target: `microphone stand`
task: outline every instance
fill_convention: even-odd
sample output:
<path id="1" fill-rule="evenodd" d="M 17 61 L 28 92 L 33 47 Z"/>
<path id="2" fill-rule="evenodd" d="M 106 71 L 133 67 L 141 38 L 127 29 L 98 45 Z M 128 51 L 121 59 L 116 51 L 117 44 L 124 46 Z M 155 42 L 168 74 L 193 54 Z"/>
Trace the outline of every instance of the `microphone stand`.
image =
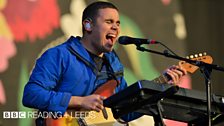
<path id="1" fill-rule="evenodd" d="M 203 74 L 204 78 L 205 78 L 206 90 L 207 106 L 207 114 L 208 122 L 208 126 L 212 126 L 211 113 L 211 73 L 214 68 L 214 70 L 223 71 L 224 73 L 224 67 L 219 66 L 214 64 L 208 64 L 204 62 L 200 61 L 192 60 L 177 56 L 178 55 L 173 55 L 169 53 L 169 52 L 165 50 L 163 53 L 161 52 L 156 51 L 147 49 L 143 47 L 141 47 L 141 44 L 134 44 L 136 45 L 136 49 L 143 52 L 145 51 L 148 52 L 161 55 L 167 57 L 184 61 L 196 66 L 198 66 Z"/>

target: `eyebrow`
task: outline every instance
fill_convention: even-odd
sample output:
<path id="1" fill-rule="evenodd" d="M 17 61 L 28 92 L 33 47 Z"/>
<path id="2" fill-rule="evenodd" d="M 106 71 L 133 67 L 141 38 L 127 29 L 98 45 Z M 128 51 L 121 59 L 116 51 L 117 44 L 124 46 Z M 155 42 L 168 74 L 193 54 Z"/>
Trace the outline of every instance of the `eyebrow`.
<path id="1" fill-rule="evenodd" d="M 105 19 L 105 21 L 113 21 L 113 19 Z M 119 19 L 118 21 L 115 22 L 118 23 L 120 24 L 121 23 Z"/>

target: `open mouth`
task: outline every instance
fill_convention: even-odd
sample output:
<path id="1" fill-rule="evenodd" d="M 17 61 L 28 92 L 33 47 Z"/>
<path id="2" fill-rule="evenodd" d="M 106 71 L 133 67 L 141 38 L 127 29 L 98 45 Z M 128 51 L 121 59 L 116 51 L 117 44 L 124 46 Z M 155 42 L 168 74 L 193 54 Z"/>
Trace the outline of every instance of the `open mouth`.
<path id="1" fill-rule="evenodd" d="M 115 38 L 116 40 L 116 36 L 117 35 L 113 34 L 110 33 L 106 35 L 106 39 L 112 41 L 110 42 L 114 42 Z"/>

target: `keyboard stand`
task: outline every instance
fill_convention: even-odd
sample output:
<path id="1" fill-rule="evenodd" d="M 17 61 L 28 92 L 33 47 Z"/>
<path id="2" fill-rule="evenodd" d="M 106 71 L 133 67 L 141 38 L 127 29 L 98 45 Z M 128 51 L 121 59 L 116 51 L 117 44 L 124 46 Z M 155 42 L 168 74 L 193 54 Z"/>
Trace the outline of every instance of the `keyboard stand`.
<path id="1" fill-rule="evenodd" d="M 151 105 L 151 108 L 150 106 L 149 110 L 152 114 L 154 121 L 154 126 L 165 126 L 165 124 L 162 117 L 163 117 L 162 114 L 161 110 L 162 111 L 163 110 L 161 105 L 159 100 L 156 104 Z"/>

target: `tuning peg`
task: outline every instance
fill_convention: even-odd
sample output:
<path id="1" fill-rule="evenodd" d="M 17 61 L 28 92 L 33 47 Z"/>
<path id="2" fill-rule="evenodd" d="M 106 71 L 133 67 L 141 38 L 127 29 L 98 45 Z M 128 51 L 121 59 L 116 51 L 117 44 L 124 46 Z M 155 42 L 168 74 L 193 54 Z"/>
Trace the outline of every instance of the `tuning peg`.
<path id="1" fill-rule="evenodd" d="M 195 57 L 192 55 L 190 55 L 191 60 L 193 58 Z"/>
<path id="2" fill-rule="evenodd" d="M 202 57 L 204 55 L 201 53 L 199 53 L 199 57 Z"/>
<path id="3" fill-rule="evenodd" d="M 186 56 L 186 59 L 189 59 L 189 56 Z"/>
<path id="4" fill-rule="evenodd" d="M 198 54 L 195 54 L 194 57 L 197 58 L 198 56 Z"/>
<path id="5" fill-rule="evenodd" d="M 205 52 L 202 54 L 205 56 L 208 54 Z"/>

